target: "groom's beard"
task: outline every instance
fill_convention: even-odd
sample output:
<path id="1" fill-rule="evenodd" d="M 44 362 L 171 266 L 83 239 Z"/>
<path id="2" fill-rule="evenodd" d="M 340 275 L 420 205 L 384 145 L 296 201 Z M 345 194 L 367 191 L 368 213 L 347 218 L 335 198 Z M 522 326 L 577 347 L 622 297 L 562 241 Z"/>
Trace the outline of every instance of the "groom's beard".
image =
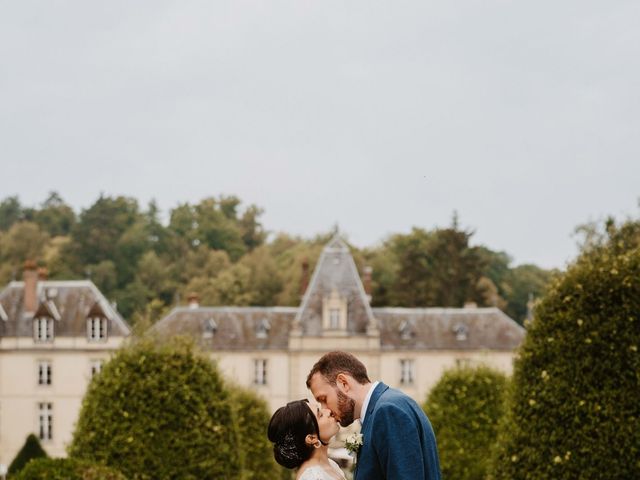
<path id="1" fill-rule="evenodd" d="M 338 401 L 339 417 L 339 422 L 341 426 L 346 427 L 353 423 L 354 419 L 355 401 L 349 397 L 339 390 L 337 390 Z"/>

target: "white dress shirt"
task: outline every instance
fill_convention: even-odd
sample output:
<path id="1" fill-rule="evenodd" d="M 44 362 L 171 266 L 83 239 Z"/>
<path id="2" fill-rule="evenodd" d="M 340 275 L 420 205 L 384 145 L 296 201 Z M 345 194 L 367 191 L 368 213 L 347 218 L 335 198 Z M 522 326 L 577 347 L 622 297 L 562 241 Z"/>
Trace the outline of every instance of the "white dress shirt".
<path id="1" fill-rule="evenodd" d="M 364 421 L 369 403 L 374 390 L 380 382 L 376 380 L 372 385 L 368 392 L 362 407 L 361 414 L 359 419 L 361 424 L 362 425 Z"/>

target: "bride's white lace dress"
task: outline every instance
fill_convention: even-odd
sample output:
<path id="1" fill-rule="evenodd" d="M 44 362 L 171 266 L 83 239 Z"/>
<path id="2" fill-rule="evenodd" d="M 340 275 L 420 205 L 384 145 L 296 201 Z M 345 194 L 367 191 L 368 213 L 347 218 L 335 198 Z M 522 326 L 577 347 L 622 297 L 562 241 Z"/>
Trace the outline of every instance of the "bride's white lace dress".
<path id="1" fill-rule="evenodd" d="M 298 480 L 334 480 L 335 476 L 333 477 L 328 474 L 325 469 L 319 466 L 310 466 L 305 469 L 302 473 Z M 342 471 L 338 465 L 333 460 L 329 459 L 329 463 L 338 475 L 338 478 L 345 479 L 345 477 Z"/>

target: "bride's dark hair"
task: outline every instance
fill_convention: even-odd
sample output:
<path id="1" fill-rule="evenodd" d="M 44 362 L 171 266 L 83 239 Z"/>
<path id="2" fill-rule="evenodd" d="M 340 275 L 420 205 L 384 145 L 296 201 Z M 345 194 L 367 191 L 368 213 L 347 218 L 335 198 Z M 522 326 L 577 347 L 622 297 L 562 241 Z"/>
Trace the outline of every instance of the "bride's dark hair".
<path id="1" fill-rule="evenodd" d="M 306 443 L 305 439 L 308 434 L 315 434 L 320 439 L 319 427 L 316 418 L 305 399 L 290 402 L 285 406 L 279 408 L 272 416 L 267 431 L 268 439 L 272 442 L 275 460 L 281 465 L 287 468 L 297 468 L 311 457 L 314 447 Z"/>

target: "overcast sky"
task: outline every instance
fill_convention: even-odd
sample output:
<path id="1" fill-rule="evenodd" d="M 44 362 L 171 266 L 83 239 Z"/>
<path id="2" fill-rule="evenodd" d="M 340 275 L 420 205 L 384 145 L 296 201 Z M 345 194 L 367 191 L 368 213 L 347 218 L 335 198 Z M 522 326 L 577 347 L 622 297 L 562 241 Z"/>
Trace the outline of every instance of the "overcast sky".
<path id="1" fill-rule="evenodd" d="M 337 222 L 353 245 L 372 246 L 391 233 L 448 225 L 455 209 L 463 226 L 475 229 L 474 242 L 511 253 L 516 263 L 532 262 L 544 267 L 561 267 L 576 254 L 574 226 L 607 215 L 637 215 L 640 181 L 640 1 L 541 0 L 335 1 L 37 1 L 14 0 L 0 2 L 0 156 L 3 165 L 0 198 L 17 194 L 25 205 L 38 205 L 52 189 L 78 210 L 90 206 L 102 194 L 134 196 L 144 205 L 154 197 L 165 212 L 181 202 L 196 202 L 209 195 L 232 194 L 264 208 L 263 224 L 269 229 L 308 236 L 327 231 Z"/>

